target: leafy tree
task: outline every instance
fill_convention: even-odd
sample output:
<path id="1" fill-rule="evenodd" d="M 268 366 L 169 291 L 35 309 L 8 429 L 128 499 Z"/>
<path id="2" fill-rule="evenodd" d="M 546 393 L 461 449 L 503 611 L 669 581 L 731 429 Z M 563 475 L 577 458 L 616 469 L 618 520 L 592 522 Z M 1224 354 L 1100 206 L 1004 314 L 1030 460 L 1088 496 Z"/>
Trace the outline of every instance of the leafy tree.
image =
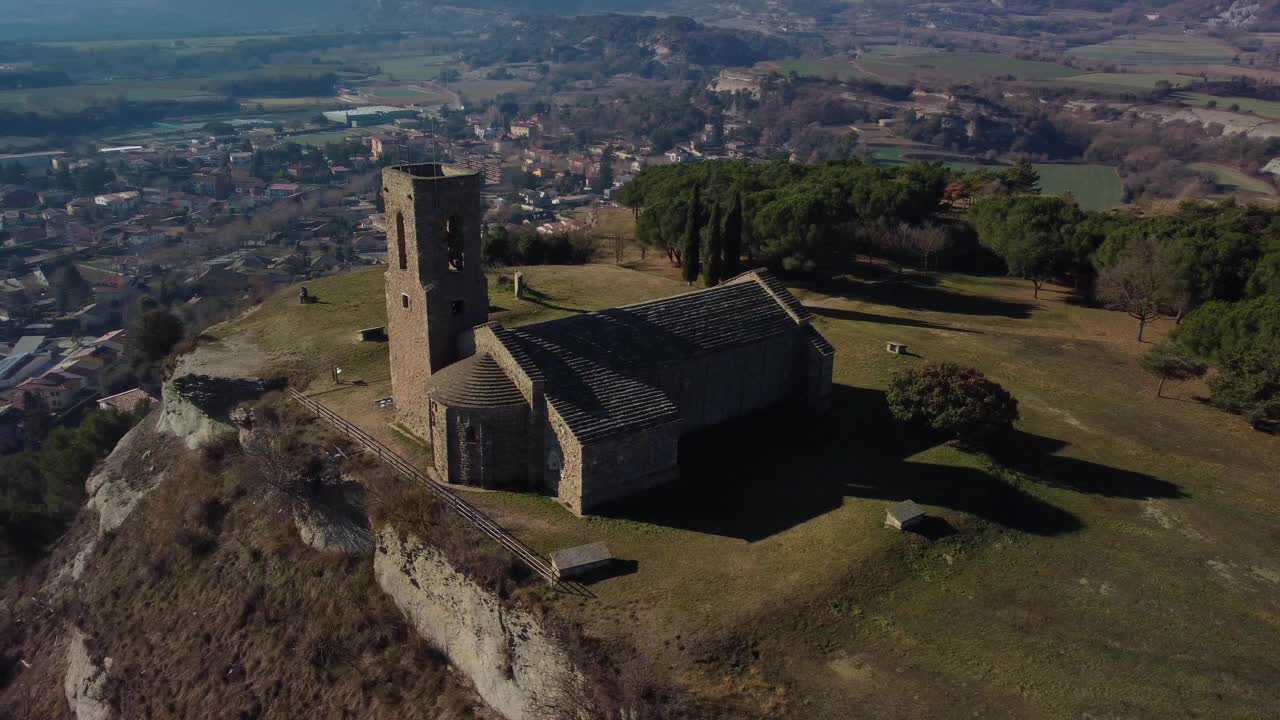
<path id="1" fill-rule="evenodd" d="M 1160 343 L 1143 355 L 1139 362 L 1143 369 L 1159 378 L 1156 396 L 1163 397 L 1162 392 L 1166 381 L 1171 380 L 1182 382 L 1204 376 L 1207 371 L 1207 365 L 1187 352 L 1175 343 L 1167 341 Z"/>
<path id="2" fill-rule="evenodd" d="M 969 213 L 969 218 L 978 234 L 979 242 L 1004 260 L 1009 274 L 1031 280 L 1036 298 L 1043 284 L 1069 261 L 1067 236 L 1083 217 L 1078 208 L 1055 197 L 1033 196 L 984 198 L 975 203 Z"/>
<path id="3" fill-rule="evenodd" d="M 723 264 L 723 231 L 720 205 L 716 204 L 712 208 L 709 220 L 704 232 L 704 241 L 702 264 L 702 276 L 706 287 L 712 287 L 719 284 L 722 278 Z"/>
<path id="4" fill-rule="evenodd" d="M 1259 297 L 1249 301 L 1234 303 L 1214 301 L 1202 305 L 1187 316 L 1171 334 L 1174 339 L 1197 355 L 1218 362 L 1228 355 L 1253 351 L 1273 351 L 1280 346 L 1280 294 Z"/>
<path id="5" fill-rule="evenodd" d="M 743 224 L 742 192 L 736 188 L 732 195 L 729 207 L 725 215 L 723 231 L 723 266 L 722 273 L 725 278 L 730 278 L 740 274 L 740 262 L 743 244 L 742 242 Z"/>
<path id="6" fill-rule="evenodd" d="M 158 308 L 144 313 L 129 334 L 133 349 L 138 357 L 147 363 L 154 363 L 166 357 L 183 337 L 184 327 L 182 320 L 165 309 Z"/>
<path id="7" fill-rule="evenodd" d="M 1243 415 L 1252 426 L 1258 429 L 1274 429 L 1280 422 L 1280 355 L 1273 347 L 1269 349 L 1255 348 L 1227 353 L 1223 358 L 1217 373 L 1209 382 L 1211 403 L 1225 410 Z"/>
<path id="8" fill-rule="evenodd" d="M 701 242 L 701 233 L 703 221 L 700 194 L 700 187 L 695 185 L 691 193 L 687 207 L 686 217 L 683 240 L 680 253 L 682 277 L 690 286 L 696 280 L 699 274 L 699 261 Z"/>
<path id="9" fill-rule="evenodd" d="M 891 377 L 887 393 L 889 408 L 893 416 L 899 420 L 922 425 L 955 437 L 963 442 L 974 443 L 993 439 L 1010 431 L 1019 414 L 1016 400 L 1000 385 L 987 379 L 979 370 L 945 362 L 928 364 L 922 367 L 900 370 Z"/>
<path id="10" fill-rule="evenodd" d="M 1025 159 L 1019 159 L 1002 174 L 1001 182 L 1011 193 L 1020 194 L 1038 194 L 1041 188 L 1039 175 L 1032 164 Z"/>
<path id="11" fill-rule="evenodd" d="M 1162 306 L 1168 303 L 1175 280 L 1171 251 L 1168 245 L 1154 238 L 1148 237 L 1138 242 L 1130 244 L 1116 262 L 1101 273 L 1098 282 L 1098 296 L 1106 307 L 1125 311 L 1139 322 L 1137 338 L 1141 343 L 1146 325 L 1160 316 Z"/>

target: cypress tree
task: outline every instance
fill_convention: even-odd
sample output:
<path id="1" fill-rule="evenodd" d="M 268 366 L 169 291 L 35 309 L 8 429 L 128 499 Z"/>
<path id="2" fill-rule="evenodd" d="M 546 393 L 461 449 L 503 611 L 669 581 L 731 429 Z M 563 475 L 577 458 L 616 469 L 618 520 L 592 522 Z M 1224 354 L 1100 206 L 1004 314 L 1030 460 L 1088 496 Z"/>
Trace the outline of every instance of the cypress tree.
<path id="1" fill-rule="evenodd" d="M 706 231 L 703 252 L 703 267 L 702 271 L 705 287 L 712 287 L 718 284 L 722 278 L 723 262 L 723 232 L 720 207 L 717 203 L 712 209 Z"/>
<path id="2" fill-rule="evenodd" d="M 732 195 L 729 208 L 724 220 L 723 235 L 722 267 L 721 272 L 723 278 L 731 278 L 740 273 L 740 260 L 742 247 L 743 213 L 741 191 L 736 189 Z"/>
<path id="3" fill-rule="evenodd" d="M 701 233 L 703 221 L 699 186 L 695 185 L 691 193 L 686 218 L 684 237 L 682 242 L 681 259 L 682 278 L 691 285 L 697 278 L 699 274 L 701 239 Z"/>

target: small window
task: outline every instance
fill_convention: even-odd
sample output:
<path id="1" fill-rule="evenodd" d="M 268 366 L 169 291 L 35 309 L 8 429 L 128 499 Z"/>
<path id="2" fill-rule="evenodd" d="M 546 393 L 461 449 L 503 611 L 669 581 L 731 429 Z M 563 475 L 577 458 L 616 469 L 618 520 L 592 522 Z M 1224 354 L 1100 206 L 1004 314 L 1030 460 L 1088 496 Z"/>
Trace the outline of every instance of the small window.
<path id="1" fill-rule="evenodd" d="M 451 301 L 451 311 L 453 315 L 459 315 L 463 314 L 465 308 L 463 300 L 459 299 Z"/>
<path id="2" fill-rule="evenodd" d="M 406 294 L 402 294 L 402 307 L 406 309 L 409 308 L 409 296 Z"/>
<path id="3" fill-rule="evenodd" d="M 458 272 L 463 270 L 465 262 L 465 239 L 462 219 L 457 215 L 453 215 L 446 221 L 445 236 L 445 244 L 447 264 L 448 269 L 453 272 Z"/>
<path id="4" fill-rule="evenodd" d="M 408 268 L 407 260 L 405 230 L 405 224 L 403 214 L 398 212 L 396 215 L 396 236 L 397 250 L 399 269 L 404 270 Z"/>

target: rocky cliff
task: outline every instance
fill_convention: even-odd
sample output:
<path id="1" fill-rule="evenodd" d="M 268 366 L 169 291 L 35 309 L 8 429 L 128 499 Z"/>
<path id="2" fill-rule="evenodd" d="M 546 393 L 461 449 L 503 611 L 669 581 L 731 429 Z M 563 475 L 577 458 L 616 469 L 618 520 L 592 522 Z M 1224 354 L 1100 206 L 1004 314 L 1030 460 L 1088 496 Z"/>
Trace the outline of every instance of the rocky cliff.
<path id="1" fill-rule="evenodd" d="M 373 570 L 378 583 L 421 634 L 450 658 L 451 662 L 469 678 L 484 701 L 509 720 L 533 720 L 563 716 L 566 692 L 579 683 L 567 653 L 549 629 L 534 614 L 507 606 L 500 599 L 459 573 L 439 551 L 410 535 L 402 536 L 389 526 L 378 533 Z"/>

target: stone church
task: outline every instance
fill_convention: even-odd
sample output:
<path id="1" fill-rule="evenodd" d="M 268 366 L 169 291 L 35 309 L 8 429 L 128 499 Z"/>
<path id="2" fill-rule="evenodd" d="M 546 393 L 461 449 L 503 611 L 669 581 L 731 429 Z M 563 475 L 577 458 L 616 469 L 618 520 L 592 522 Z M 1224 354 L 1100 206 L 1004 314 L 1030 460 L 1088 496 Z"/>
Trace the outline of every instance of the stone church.
<path id="1" fill-rule="evenodd" d="M 448 482 L 494 488 L 546 489 L 578 515 L 676 478 L 678 440 L 692 431 L 777 404 L 792 402 L 822 410 L 830 399 L 834 349 L 811 324 L 811 314 L 767 271 L 750 271 L 711 288 L 672 297 L 513 328 L 488 321 L 487 281 L 481 264 L 481 178 L 476 173 L 439 163 L 392 166 L 383 172 L 389 253 L 385 281 L 392 389 L 399 424 L 431 441 L 437 473 Z"/>

